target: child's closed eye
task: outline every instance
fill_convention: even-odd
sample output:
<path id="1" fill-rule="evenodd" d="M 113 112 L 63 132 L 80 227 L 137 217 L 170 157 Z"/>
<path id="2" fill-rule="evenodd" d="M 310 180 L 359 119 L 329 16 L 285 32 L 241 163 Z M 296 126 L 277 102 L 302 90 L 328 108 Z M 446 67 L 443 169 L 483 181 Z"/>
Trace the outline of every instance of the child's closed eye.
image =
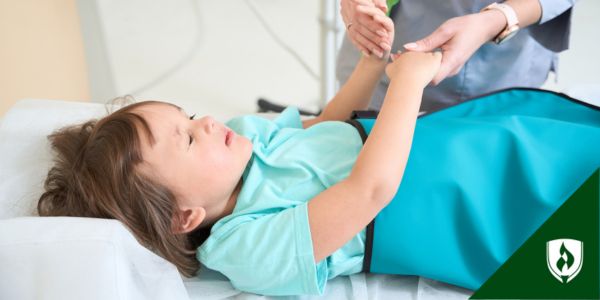
<path id="1" fill-rule="evenodd" d="M 187 145 L 191 145 L 193 141 L 193 139 L 192 135 L 189 135 L 189 144 Z M 196 115 L 197 114 L 194 114 L 189 117 L 190 120 L 194 120 L 194 119 Z"/>

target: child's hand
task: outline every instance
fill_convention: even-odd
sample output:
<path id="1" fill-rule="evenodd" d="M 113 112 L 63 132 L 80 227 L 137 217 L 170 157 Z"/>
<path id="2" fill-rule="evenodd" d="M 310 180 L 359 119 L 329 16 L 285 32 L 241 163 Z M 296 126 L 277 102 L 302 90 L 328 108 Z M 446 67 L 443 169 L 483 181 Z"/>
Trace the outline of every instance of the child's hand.
<path id="1" fill-rule="evenodd" d="M 386 73 L 392 82 L 400 77 L 403 80 L 411 80 L 421 84 L 425 87 L 433 78 L 437 73 L 440 67 L 442 56 L 441 52 L 407 52 L 399 54 L 391 54 L 391 58 L 393 62 L 388 64 L 386 68 Z"/>

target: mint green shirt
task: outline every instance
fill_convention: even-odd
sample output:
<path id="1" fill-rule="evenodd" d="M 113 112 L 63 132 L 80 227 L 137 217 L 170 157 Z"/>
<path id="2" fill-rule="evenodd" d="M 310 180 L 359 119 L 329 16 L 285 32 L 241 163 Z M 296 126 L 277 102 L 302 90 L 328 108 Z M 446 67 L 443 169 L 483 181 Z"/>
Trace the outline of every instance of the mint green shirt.
<path id="1" fill-rule="evenodd" d="M 339 121 L 322 122 L 303 130 L 299 113 L 296 107 L 289 107 L 273 121 L 255 116 L 245 116 L 232 119 L 226 123 L 229 128 L 251 140 L 253 145 L 252 156 L 243 174 L 243 185 L 232 214 L 221 219 L 213 225 L 209 238 L 198 248 L 197 257 L 204 265 L 225 275 L 237 290 L 266 295 L 284 295 L 323 294 L 327 280 L 340 275 L 348 275 L 361 272 L 364 253 L 366 232 L 363 230 L 330 256 L 315 264 L 307 208 L 308 201 L 329 187 L 349 176 L 350 172 L 363 145 L 359 133 L 352 125 Z"/>

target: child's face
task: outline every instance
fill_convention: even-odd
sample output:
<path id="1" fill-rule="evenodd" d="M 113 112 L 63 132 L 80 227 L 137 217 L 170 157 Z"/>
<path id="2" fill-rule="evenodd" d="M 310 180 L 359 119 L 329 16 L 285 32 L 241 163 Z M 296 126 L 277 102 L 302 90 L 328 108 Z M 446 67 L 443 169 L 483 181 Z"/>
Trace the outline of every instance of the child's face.
<path id="1" fill-rule="evenodd" d="M 202 207 L 206 212 L 206 217 L 210 217 L 220 213 L 226 203 L 230 198 L 252 154 L 252 144 L 249 139 L 236 134 L 224 125 L 207 116 L 193 120 L 177 107 L 166 103 L 154 103 L 140 106 L 134 110 L 147 121 L 155 141 L 155 145 L 150 145 L 150 141 L 143 134 L 141 138 L 142 144 L 141 149 L 144 160 L 147 164 L 147 170 L 152 178 L 157 178 L 174 192 L 178 200 L 178 205 L 182 211 Z M 229 131 L 230 138 L 226 139 Z"/>

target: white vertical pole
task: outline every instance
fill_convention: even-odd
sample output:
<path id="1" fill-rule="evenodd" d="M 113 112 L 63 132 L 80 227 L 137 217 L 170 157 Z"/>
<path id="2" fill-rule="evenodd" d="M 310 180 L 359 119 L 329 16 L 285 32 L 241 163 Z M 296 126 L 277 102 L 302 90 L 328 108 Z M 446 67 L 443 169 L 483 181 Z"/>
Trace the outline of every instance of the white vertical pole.
<path id="1" fill-rule="evenodd" d="M 335 71 L 336 67 L 337 52 L 342 40 L 344 32 L 340 30 L 341 19 L 339 13 L 339 0 L 321 0 L 321 14 L 320 18 L 321 36 L 320 86 L 321 108 L 324 108 L 327 103 L 335 94 L 337 90 L 337 83 Z"/>

